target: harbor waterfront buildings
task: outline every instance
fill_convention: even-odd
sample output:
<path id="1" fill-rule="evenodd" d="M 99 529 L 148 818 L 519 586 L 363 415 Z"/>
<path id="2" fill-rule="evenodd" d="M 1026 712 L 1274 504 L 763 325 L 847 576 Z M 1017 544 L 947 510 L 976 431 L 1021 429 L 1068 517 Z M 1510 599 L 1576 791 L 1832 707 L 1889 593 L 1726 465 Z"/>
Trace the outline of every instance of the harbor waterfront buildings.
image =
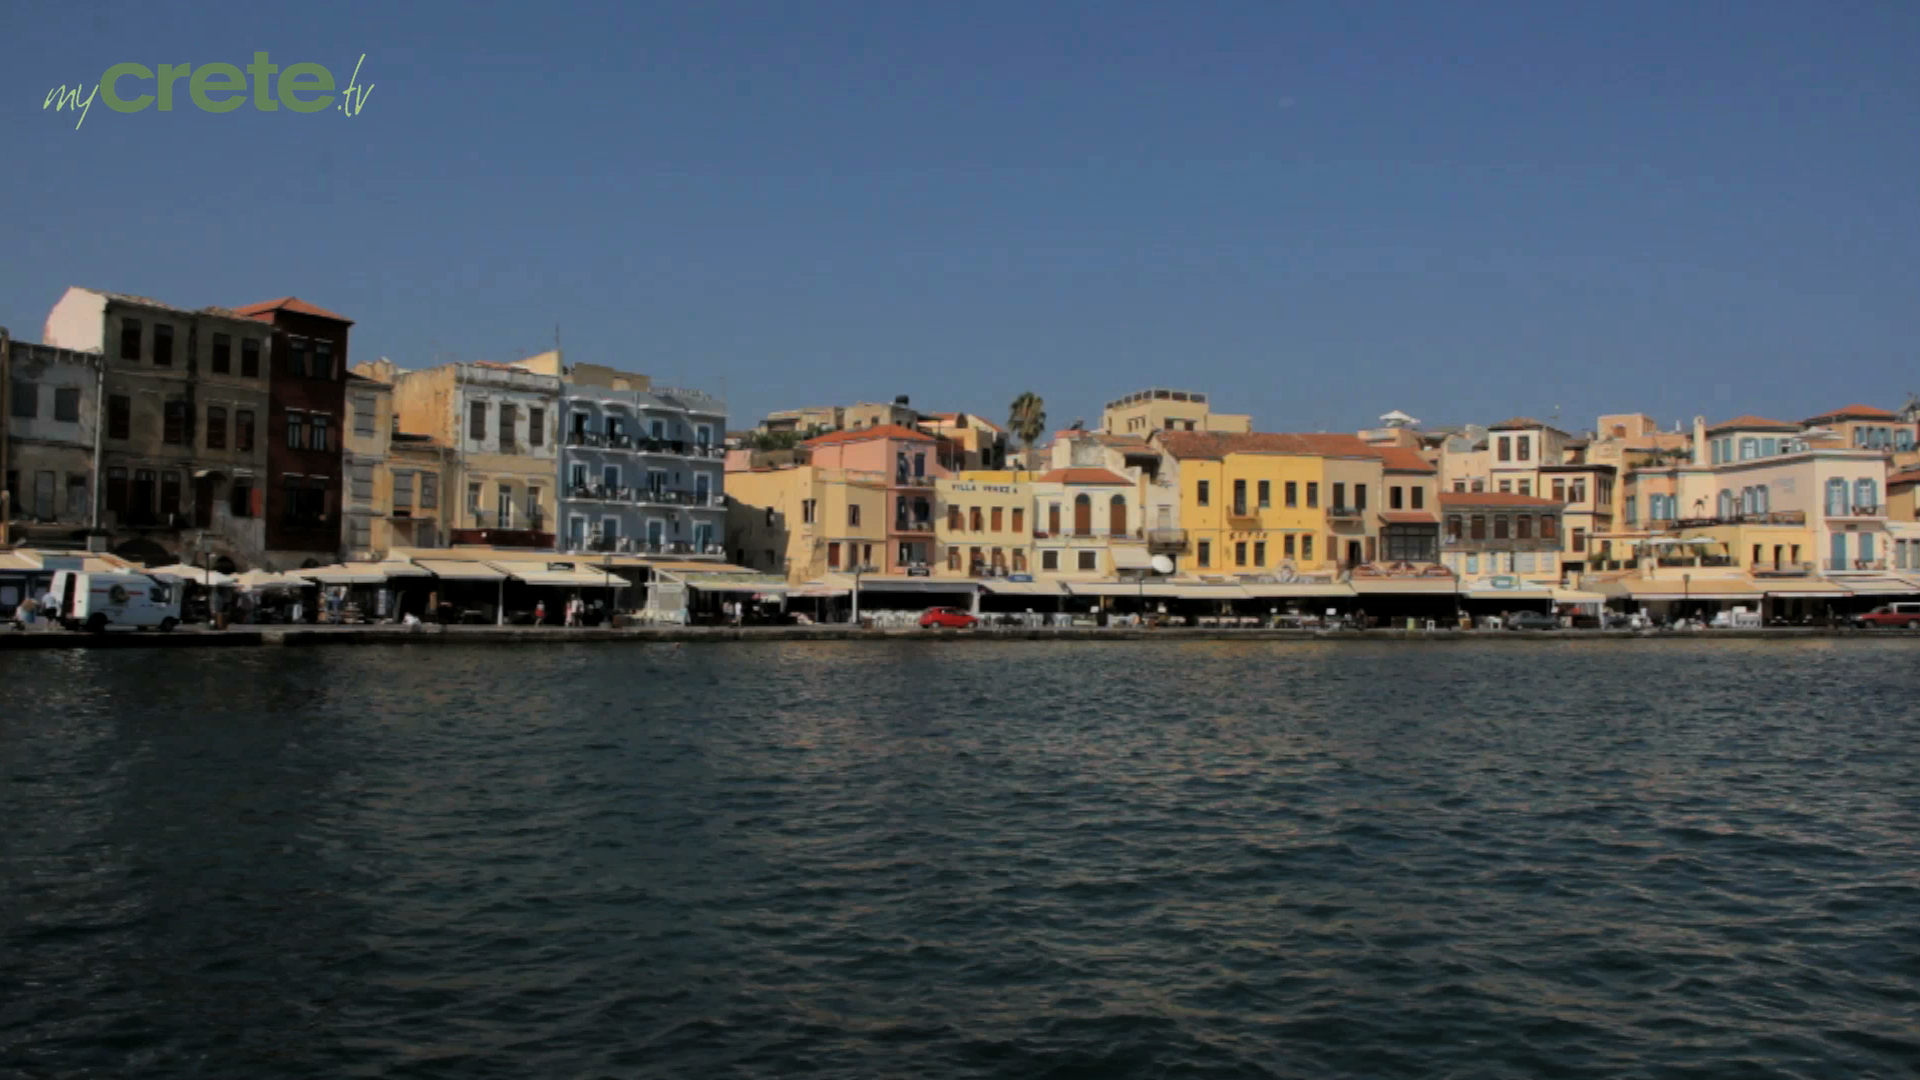
<path id="1" fill-rule="evenodd" d="M 730 437 L 725 400 L 606 365 L 567 362 L 558 348 L 511 362 L 456 361 L 412 371 L 385 359 L 349 362 L 352 319 L 291 295 L 239 308 L 184 308 L 129 294 L 70 287 L 54 302 L 38 343 L 0 332 L 0 522 L 9 550 L 66 551 L 119 564 L 296 573 L 302 581 L 386 591 L 369 609 L 510 622 L 549 589 L 601 589 L 596 598 L 663 620 L 711 615 L 729 601 L 801 606 L 820 618 L 948 605 L 1022 617 L 1315 618 L 1332 612 L 1441 621 L 1529 608 L 1592 615 L 1605 609 L 1802 622 L 1920 592 L 1920 409 L 1846 404 L 1794 422 L 1747 414 L 1664 426 L 1640 412 L 1604 414 L 1586 431 L 1555 416 L 1433 428 L 1396 409 L 1356 432 L 1263 432 L 1204 392 L 1151 388 L 1107 401 L 1097 427 L 1057 428 L 1027 448 L 1007 427 L 973 411 L 920 411 L 906 397 L 786 410 Z M 27 576 L 55 564 L 21 555 Z"/>

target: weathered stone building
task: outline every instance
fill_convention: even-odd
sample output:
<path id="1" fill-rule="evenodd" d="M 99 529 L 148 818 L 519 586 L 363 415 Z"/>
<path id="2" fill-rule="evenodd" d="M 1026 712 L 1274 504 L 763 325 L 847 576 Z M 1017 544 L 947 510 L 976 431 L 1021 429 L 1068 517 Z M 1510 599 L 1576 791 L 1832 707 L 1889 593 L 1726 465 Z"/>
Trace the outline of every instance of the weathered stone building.
<path id="1" fill-rule="evenodd" d="M 103 358 L 95 354 L 10 339 L 0 330 L 0 369 L 4 369 L 4 435 L 0 435 L 0 465 L 4 465 L 5 483 L 0 540 L 57 547 L 85 547 L 88 531 L 97 524 L 96 477 L 97 417 Z"/>

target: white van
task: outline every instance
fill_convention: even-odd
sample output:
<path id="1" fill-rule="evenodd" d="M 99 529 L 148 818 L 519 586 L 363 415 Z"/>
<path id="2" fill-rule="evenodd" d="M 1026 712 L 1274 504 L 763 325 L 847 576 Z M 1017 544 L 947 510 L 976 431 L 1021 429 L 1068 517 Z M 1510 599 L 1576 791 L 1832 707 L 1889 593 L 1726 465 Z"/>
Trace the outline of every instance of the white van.
<path id="1" fill-rule="evenodd" d="M 67 629 L 103 632 L 111 626 L 155 627 L 164 632 L 173 630 L 180 622 L 181 589 L 172 581 L 137 573 L 94 573 L 60 570 L 54 574 L 50 589 L 58 609 L 57 617 Z"/>

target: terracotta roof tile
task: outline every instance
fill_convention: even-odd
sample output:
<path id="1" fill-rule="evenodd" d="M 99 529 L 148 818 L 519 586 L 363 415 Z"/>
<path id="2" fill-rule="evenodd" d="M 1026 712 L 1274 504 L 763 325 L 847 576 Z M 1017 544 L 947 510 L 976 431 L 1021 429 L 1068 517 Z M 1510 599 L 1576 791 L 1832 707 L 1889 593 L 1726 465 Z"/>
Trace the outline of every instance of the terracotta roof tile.
<path id="1" fill-rule="evenodd" d="M 935 438 L 927 434 L 897 425 L 888 424 L 865 428 L 837 431 L 805 441 L 802 445 L 811 447 L 881 439 L 893 439 L 922 442 L 938 442 Z"/>
<path id="2" fill-rule="evenodd" d="M 291 296 L 272 300 L 233 309 L 239 314 L 255 318 L 281 310 L 352 324 L 351 319 Z"/>
<path id="3" fill-rule="evenodd" d="M 1745 414 L 1708 428 L 1709 433 L 1728 430 L 1765 430 L 1798 431 L 1800 425 L 1773 420 L 1750 414 Z"/>
<path id="4" fill-rule="evenodd" d="M 1804 423 L 1813 424 L 1836 420 L 1857 419 L 1891 420 L 1897 418 L 1895 414 L 1889 411 L 1866 405 L 1855 404 L 1846 406 L 1828 413 L 1808 419 Z"/>
<path id="5" fill-rule="evenodd" d="M 1133 486 L 1134 481 L 1104 468 L 1090 468 L 1083 467 L 1053 470 L 1039 477 L 1037 483 L 1052 483 Z"/>
<path id="6" fill-rule="evenodd" d="M 1565 504 L 1550 499 L 1535 496 L 1504 492 L 1441 492 L 1439 497 L 1442 507 L 1499 506 L 1558 507 Z"/>
<path id="7" fill-rule="evenodd" d="M 1380 459 L 1380 448 L 1373 447 L 1354 435 L 1319 434 L 1182 432 L 1161 432 L 1152 435 L 1174 458 L 1219 459 L 1230 453 L 1264 453 L 1303 456 L 1335 456 Z"/>
<path id="8" fill-rule="evenodd" d="M 1430 474 L 1437 472 L 1436 468 L 1416 451 L 1405 447 L 1390 446 L 1374 448 L 1375 454 L 1380 457 L 1388 471 L 1421 473 Z"/>
<path id="9" fill-rule="evenodd" d="M 1887 483 L 1889 487 L 1896 484 L 1920 482 L 1920 467 L 1913 467 L 1895 473 L 1887 478 Z"/>

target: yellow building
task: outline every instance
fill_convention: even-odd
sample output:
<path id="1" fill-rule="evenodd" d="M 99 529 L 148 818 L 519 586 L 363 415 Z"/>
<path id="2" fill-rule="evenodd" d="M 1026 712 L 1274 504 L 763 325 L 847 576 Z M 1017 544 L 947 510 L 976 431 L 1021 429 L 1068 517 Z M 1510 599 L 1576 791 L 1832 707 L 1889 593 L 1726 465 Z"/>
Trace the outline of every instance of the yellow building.
<path id="1" fill-rule="evenodd" d="M 433 548 L 447 538 L 441 527 L 441 496 L 450 464 L 446 448 L 428 436 L 407 434 L 397 431 L 390 385 L 359 374 L 350 374 L 346 391 L 345 454 L 347 543 L 348 559 L 383 559 L 395 548 Z"/>
<path id="2" fill-rule="evenodd" d="M 1177 565 L 1182 572 L 1200 574 L 1265 574 L 1278 569 L 1305 573 L 1346 571 L 1378 556 L 1378 516 L 1385 491 L 1384 465 L 1379 453 L 1356 436 L 1161 432 L 1152 438 L 1169 453 L 1180 498 L 1180 522 L 1188 543 Z"/>
<path id="3" fill-rule="evenodd" d="M 888 493 L 885 473 L 799 465 L 785 468 L 730 471 L 725 476 L 729 499 L 725 547 L 738 565 L 784 575 L 792 584 L 821 580 L 824 574 L 883 566 L 886 549 Z"/>
<path id="4" fill-rule="evenodd" d="M 936 481 L 936 564 L 933 576 L 956 578 L 1000 577 L 1030 573 L 1035 531 L 1031 519 L 1033 498 L 1031 482 L 1009 471 L 970 471 Z"/>
<path id="5" fill-rule="evenodd" d="M 1160 431 L 1247 433 L 1251 431 L 1251 416 L 1243 414 L 1224 414 L 1212 412 L 1206 393 L 1156 388 L 1134 393 L 1108 403 L 1103 412 L 1101 429 L 1108 434 L 1145 436 Z"/>

